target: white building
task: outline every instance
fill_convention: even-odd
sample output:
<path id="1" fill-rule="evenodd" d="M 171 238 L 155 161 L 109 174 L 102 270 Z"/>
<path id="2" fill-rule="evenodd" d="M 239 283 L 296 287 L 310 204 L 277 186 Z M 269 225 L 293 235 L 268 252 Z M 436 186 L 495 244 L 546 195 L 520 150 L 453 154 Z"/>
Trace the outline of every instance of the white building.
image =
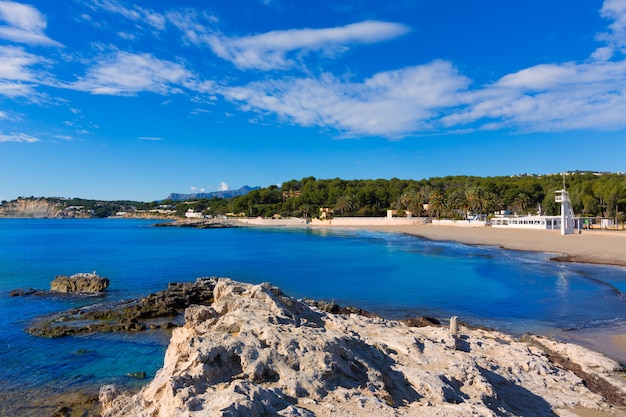
<path id="1" fill-rule="evenodd" d="M 562 235 L 575 233 L 576 222 L 571 205 L 568 192 L 564 189 L 556 191 L 555 201 L 561 204 L 561 215 L 559 216 L 503 216 L 497 216 L 491 219 L 491 226 L 499 228 L 520 228 L 529 229 L 556 230 L 560 229 Z"/>
<path id="2" fill-rule="evenodd" d="M 203 218 L 203 216 L 202 212 L 196 212 L 192 209 L 190 207 L 185 214 L 186 219 L 187 218 Z"/>
<path id="3" fill-rule="evenodd" d="M 498 216 L 491 219 L 491 226 L 494 227 L 520 228 L 533 229 L 556 230 L 561 228 L 561 216 Z"/>

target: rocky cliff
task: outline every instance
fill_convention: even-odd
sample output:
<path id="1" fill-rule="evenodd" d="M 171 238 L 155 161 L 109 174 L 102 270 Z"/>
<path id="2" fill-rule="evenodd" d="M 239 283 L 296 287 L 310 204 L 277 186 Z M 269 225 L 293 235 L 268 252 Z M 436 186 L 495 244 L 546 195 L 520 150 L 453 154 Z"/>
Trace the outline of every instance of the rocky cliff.
<path id="1" fill-rule="evenodd" d="M 576 416 L 570 409 L 577 407 L 614 412 L 626 393 L 624 379 L 614 376 L 619 364 L 584 348 L 552 342 L 536 337 L 521 341 L 500 333 L 476 329 L 434 326 L 415 328 L 400 322 L 362 316 L 326 313 L 287 296 L 268 284 L 252 286 L 220 278 L 214 290 L 214 303 L 210 306 L 190 306 L 185 313 L 185 326 L 174 330 L 162 368 L 151 383 L 136 395 L 120 394 L 114 386 L 103 387 L 100 396 L 104 416 L 335 416 Z M 590 384 L 553 359 L 546 346 L 558 351 L 565 364 L 575 360 L 579 374 L 603 381 L 615 398 L 589 391 Z"/>
<path id="2" fill-rule="evenodd" d="M 61 214 L 63 211 L 63 206 L 55 202 L 51 202 L 44 198 L 33 198 L 29 199 L 19 198 L 17 200 L 11 201 L 0 205 L 0 217 L 22 217 L 47 218 L 62 217 Z"/>

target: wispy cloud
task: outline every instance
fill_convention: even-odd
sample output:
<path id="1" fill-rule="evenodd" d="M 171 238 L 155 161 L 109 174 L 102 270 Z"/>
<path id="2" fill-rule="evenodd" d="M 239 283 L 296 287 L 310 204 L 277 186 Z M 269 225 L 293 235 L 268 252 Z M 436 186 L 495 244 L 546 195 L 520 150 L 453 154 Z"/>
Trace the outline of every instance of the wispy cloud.
<path id="1" fill-rule="evenodd" d="M 0 26 L 0 38 L 14 42 L 32 45 L 57 46 L 63 46 L 58 42 L 54 41 L 44 34 L 47 24 L 45 17 L 35 8 L 32 6 L 10 1 L 0 1 L 0 20 L 6 24 Z"/>
<path id="2" fill-rule="evenodd" d="M 33 101 L 37 100 L 38 95 L 35 88 L 44 76 L 32 68 L 42 63 L 43 59 L 35 55 L 25 52 L 21 47 L 7 46 L 0 46 L 0 94 L 11 98 L 20 97 L 26 97 Z"/>
<path id="3" fill-rule="evenodd" d="M 333 28 L 313 29 L 298 29 L 278 31 L 273 31 L 261 34 L 236 38 L 230 38 L 214 32 L 207 32 L 204 26 L 197 25 L 190 19 L 179 19 L 176 24 L 190 42 L 200 45 L 204 44 L 209 46 L 216 55 L 231 62 L 240 69 L 256 69 L 261 70 L 284 69 L 293 67 L 296 63 L 288 54 L 295 52 L 325 51 L 337 53 L 348 49 L 351 44 L 370 44 L 396 38 L 405 34 L 410 30 L 407 26 L 397 23 L 374 21 L 366 21 Z"/>
<path id="4" fill-rule="evenodd" d="M 614 21 L 609 25 L 610 32 L 601 34 L 598 37 L 599 40 L 607 41 L 609 45 L 609 48 L 621 50 L 622 53 L 626 52 L 626 3 L 622 0 L 605 0 L 599 13 L 605 18 Z"/>
<path id="5" fill-rule="evenodd" d="M 318 78 L 291 79 L 278 81 L 267 81 L 252 83 L 242 87 L 225 88 L 222 92 L 227 99 L 240 103 L 243 109 L 261 113 L 270 112 L 283 119 L 305 126 L 333 127 L 348 136 L 369 135 L 379 135 L 397 138 L 417 132 L 433 130 L 432 120 L 442 109 L 458 104 L 459 92 L 464 91 L 470 80 L 459 74 L 449 62 L 436 61 L 429 64 L 393 71 L 380 73 L 362 82 L 347 82 L 330 74 L 325 74 Z"/>
<path id="6" fill-rule="evenodd" d="M 125 18 L 135 22 L 146 23 L 151 27 L 160 31 L 165 29 L 167 21 L 165 17 L 161 14 L 145 8 L 135 5 L 128 7 L 116 0 L 95 0 L 91 3 L 97 8 L 99 8 L 108 12 L 117 14 Z"/>
<path id="7" fill-rule="evenodd" d="M 544 64 L 534 66 L 503 76 L 495 83 L 481 86 L 459 73 L 450 62 L 439 60 L 427 64 L 394 71 L 382 72 L 362 81 L 348 81 L 343 77 L 327 74 L 316 77 L 299 78 L 295 77 L 260 81 L 237 87 L 225 87 L 221 91 L 225 98 L 239 104 L 242 110 L 254 112 L 263 116 L 275 115 L 281 120 L 300 125 L 335 129 L 347 136 L 373 135 L 395 139 L 415 135 L 444 132 L 468 132 L 477 130 L 506 129 L 520 132 L 551 131 L 564 131 L 582 129 L 617 129 L 626 127 L 626 60 L 615 58 L 626 45 L 626 1 L 607 0 L 602 9 L 602 15 L 611 19 L 610 32 L 598 37 L 606 43 L 591 53 L 588 61 Z M 294 40 L 284 44 L 283 51 L 305 43 Z M 285 54 L 278 53 L 277 65 L 285 62 Z M 250 46 L 251 51 L 263 51 L 272 49 Z M 250 45 L 266 44 L 256 37 Z"/>
<path id="8" fill-rule="evenodd" d="M 0 131 L 0 143 L 11 142 L 33 143 L 40 142 L 38 138 L 22 133 L 4 134 Z"/>
<path id="9" fill-rule="evenodd" d="M 586 63 L 568 62 L 557 64 L 540 64 L 504 76 L 492 84 L 465 95 L 466 106 L 441 119 L 444 126 L 474 125 L 480 129 L 511 129 L 519 131 L 564 131 L 582 129 L 617 129 L 626 127 L 626 61 L 623 56 L 611 61 L 620 50 L 615 45 L 626 46 L 626 1 L 606 0 L 601 11 L 602 16 L 613 19 L 609 32 L 598 37 L 609 43 L 593 51 Z"/>
<path id="10" fill-rule="evenodd" d="M 147 141 L 163 141 L 166 139 L 159 137 L 151 137 L 141 136 L 143 137 L 138 137 L 138 140 Z"/>
<path id="11" fill-rule="evenodd" d="M 21 47 L 4 46 L 0 46 L 0 79 L 15 81 L 32 81 L 36 78 L 33 72 L 29 67 L 39 62 L 41 60 L 36 56 L 26 52 Z"/>
<path id="12" fill-rule="evenodd" d="M 173 62 L 156 58 L 150 54 L 133 54 L 125 52 L 118 52 L 113 54 L 102 57 L 89 69 L 84 77 L 73 83 L 67 84 L 68 88 L 90 92 L 94 94 L 119 95 L 135 95 L 141 92 L 151 92 L 161 94 L 167 94 L 180 92 L 180 86 L 192 81 L 192 74 L 183 65 Z"/>
<path id="13" fill-rule="evenodd" d="M 606 31 L 597 35 L 598 47 L 582 62 L 554 62 L 534 66 L 503 75 L 493 84 L 479 85 L 463 74 L 450 61 L 442 60 L 371 74 L 363 78 L 347 73 L 330 73 L 318 62 L 320 69 L 304 68 L 307 54 L 319 53 L 335 57 L 356 46 L 392 40 L 407 34 L 411 29 L 404 24 L 379 21 L 364 21 L 338 27 L 283 30 L 238 37 L 225 35 L 218 27 L 219 20 L 208 11 L 177 9 L 162 13 L 116 0 L 90 0 L 91 9 L 115 14 L 123 27 L 110 31 L 129 41 L 136 38 L 136 27 L 147 28 L 157 37 L 169 27 L 180 31 L 181 42 L 212 50 L 217 57 L 232 63 L 246 81 L 237 85 L 238 73 L 231 68 L 222 81 L 203 80 L 192 64 L 175 58 L 163 59 L 155 54 L 125 52 L 97 42 L 99 56 L 93 62 L 73 57 L 85 67 L 75 81 L 59 82 L 41 68 L 50 70 L 49 58 L 34 55 L 17 46 L 0 46 L 0 95 L 11 98 L 24 97 L 35 102 L 39 86 L 73 89 L 101 95 L 133 96 L 145 92 L 166 95 L 185 93 L 190 102 L 197 103 L 191 114 L 206 112 L 200 105 L 212 103 L 219 95 L 236 104 L 243 111 L 253 113 L 255 119 L 265 123 L 268 117 L 296 125 L 336 130 L 344 137 L 379 136 L 395 139 L 423 134 L 498 129 L 517 131 L 564 131 L 578 129 L 616 129 L 626 127 L 626 2 L 622 0 L 605 0 L 599 13 L 608 20 Z M 0 0 L 0 38 L 29 45 L 61 45 L 45 36 L 46 19 L 35 7 L 9 1 Z M 3 135 L 4 140 L 27 142 L 28 135 Z M 140 137 L 139 140 L 163 140 L 155 137 Z M 250 70 L 266 71 L 285 70 L 260 74 Z"/>
<path id="14" fill-rule="evenodd" d="M 466 110 L 444 118 L 444 123 L 448 125 L 469 124 L 477 121 L 489 128 L 511 128 L 524 131 L 560 131 L 590 128 L 603 129 L 612 129 L 626 127 L 626 80 L 623 75 L 626 71 L 626 61 L 618 62 L 599 62 L 580 64 L 569 63 L 558 65 L 543 65 L 532 67 L 504 77 L 494 84 L 472 94 L 470 104 Z"/>

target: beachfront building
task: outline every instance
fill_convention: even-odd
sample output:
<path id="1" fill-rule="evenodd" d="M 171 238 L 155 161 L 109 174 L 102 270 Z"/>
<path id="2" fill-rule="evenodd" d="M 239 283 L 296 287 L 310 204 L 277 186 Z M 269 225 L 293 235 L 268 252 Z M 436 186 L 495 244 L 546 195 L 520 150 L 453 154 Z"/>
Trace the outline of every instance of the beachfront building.
<path id="1" fill-rule="evenodd" d="M 561 204 L 561 216 L 550 216 L 536 215 L 528 216 L 506 215 L 497 215 L 491 219 L 491 226 L 499 228 L 518 228 L 531 229 L 554 230 L 560 230 L 562 235 L 569 234 L 574 234 L 577 222 L 574 216 L 568 192 L 565 189 L 556 191 L 555 201 Z"/>
<path id="2" fill-rule="evenodd" d="M 538 216 L 540 215 L 532 216 L 502 215 L 497 215 L 491 219 L 491 227 L 515 228 L 536 229 L 553 230 L 557 230 L 561 228 L 561 216 Z"/>

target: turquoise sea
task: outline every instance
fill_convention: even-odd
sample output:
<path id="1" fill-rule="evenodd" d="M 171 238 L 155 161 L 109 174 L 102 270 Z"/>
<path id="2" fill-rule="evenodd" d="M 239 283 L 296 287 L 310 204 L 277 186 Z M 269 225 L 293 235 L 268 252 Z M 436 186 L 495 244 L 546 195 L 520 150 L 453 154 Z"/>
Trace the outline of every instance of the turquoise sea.
<path id="1" fill-rule="evenodd" d="M 488 326 L 517 335 L 529 332 L 551 335 L 626 325 L 626 268 L 551 262 L 546 254 L 508 251 L 491 247 L 475 247 L 449 242 L 436 242 L 409 236 L 370 231 L 293 228 L 247 228 L 223 229 L 154 228 L 154 221 L 118 219 L 85 220 L 32 219 L 0 219 L 0 411 L 12 409 L 16 400 L 23 404 L 38 403 L 46 396 L 62 391 L 93 390 L 108 382 L 133 387 L 147 383 L 124 376 L 131 372 L 144 371 L 151 377 L 161 365 L 168 339 L 165 333 L 111 334 L 48 339 L 34 337 L 23 331 L 34 317 L 83 305 L 128 299 L 164 289 L 170 281 L 191 281 L 204 276 L 222 276 L 253 283 L 269 281 L 291 296 L 335 300 L 341 304 L 358 306 L 390 318 L 424 315 L 445 318 L 455 315 L 472 324 Z M 17 288 L 47 289 L 54 276 L 94 271 L 112 281 L 107 294 L 98 297 L 38 296 L 9 297 L 8 292 Z"/>

